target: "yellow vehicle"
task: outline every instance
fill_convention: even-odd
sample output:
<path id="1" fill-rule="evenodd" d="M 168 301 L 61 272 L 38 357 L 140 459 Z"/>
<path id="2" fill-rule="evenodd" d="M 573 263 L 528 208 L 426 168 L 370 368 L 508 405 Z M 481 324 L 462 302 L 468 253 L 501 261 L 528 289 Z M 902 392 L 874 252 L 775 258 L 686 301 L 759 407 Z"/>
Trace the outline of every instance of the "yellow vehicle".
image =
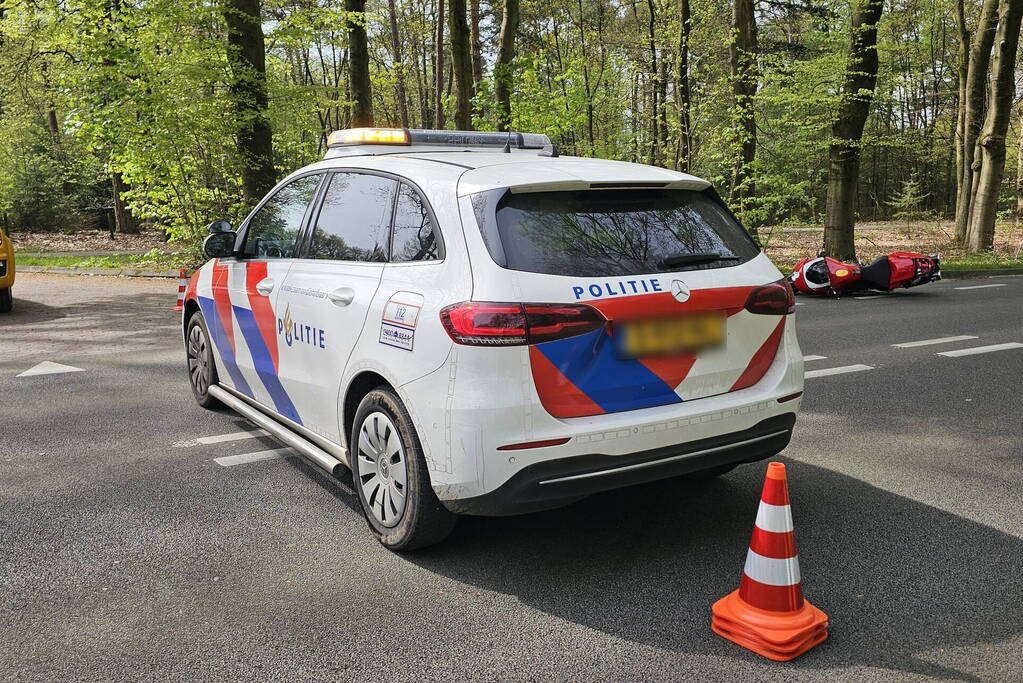
<path id="1" fill-rule="evenodd" d="M 10 311 L 13 304 L 12 289 L 15 277 L 15 261 L 13 244 L 0 226 L 0 313 Z"/>

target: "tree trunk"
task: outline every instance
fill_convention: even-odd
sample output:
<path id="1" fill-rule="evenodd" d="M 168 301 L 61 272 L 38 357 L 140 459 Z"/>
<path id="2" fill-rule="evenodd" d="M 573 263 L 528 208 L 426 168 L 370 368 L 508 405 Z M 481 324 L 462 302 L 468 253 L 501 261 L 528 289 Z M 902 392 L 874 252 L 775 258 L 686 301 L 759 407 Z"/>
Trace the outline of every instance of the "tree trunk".
<path id="1" fill-rule="evenodd" d="M 825 225 L 825 251 L 833 257 L 842 260 L 856 260 L 854 230 L 860 155 L 860 143 L 876 85 L 878 67 L 877 40 L 877 25 L 883 10 L 884 0 L 857 0 L 852 19 L 851 34 L 840 108 L 832 129 L 832 140 L 829 150 L 829 173 Z"/>
<path id="2" fill-rule="evenodd" d="M 121 173 L 117 172 L 112 174 L 112 189 L 115 225 L 116 232 L 124 234 L 139 234 L 139 229 L 130 210 L 124 202 L 122 195 L 128 188 L 124 182 Z"/>
<path id="3" fill-rule="evenodd" d="M 478 92 L 483 76 L 483 70 L 482 49 L 479 24 L 481 19 L 480 10 L 480 0 L 470 0 L 469 9 L 469 23 L 471 38 L 471 51 L 474 93 Z"/>
<path id="4" fill-rule="evenodd" d="M 472 65 L 470 53 L 470 35 L 467 20 L 467 11 L 466 0 L 448 0 L 449 8 L 449 28 L 455 95 L 455 128 L 461 130 L 472 130 L 471 111 L 471 103 L 473 91 Z"/>
<path id="5" fill-rule="evenodd" d="M 223 13 L 227 27 L 228 59 L 231 75 L 229 88 L 238 123 L 238 148 L 243 160 L 241 176 L 244 202 L 255 205 L 276 183 L 276 173 L 273 166 L 272 132 L 267 117 L 267 103 L 264 36 L 262 30 L 260 0 L 224 0 Z"/>
<path id="6" fill-rule="evenodd" d="M 351 126 L 356 127 L 373 126 L 373 117 L 371 85 L 369 67 L 369 53 L 367 37 L 367 20 L 365 10 L 366 0 L 345 0 L 346 23 L 349 45 L 349 80 L 353 104 Z"/>
<path id="7" fill-rule="evenodd" d="M 956 239 L 961 244 L 965 244 L 969 227 L 974 180 L 974 164 L 977 140 L 984 115 L 986 89 L 992 48 L 998 23 L 998 11 L 999 0 L 985 0 L 970 48 L 969 65 L 964 97 L 963 146 L 962 173 L 958 181 L 956 216 Z"/>
<path id="8" fill-rule="evenodd" d="M 966 91 L 969 68 L 969 57 L 970 35 L 967 25 L 966 27 L 964 0 L 956 0 L 956 23 L 958 32 L 957 71 L 957 77 L 958 93 L 956 111 L 955 147 L 956 181 L 957 186 L 963 176 L 964 160 Z"/>
<path id="9" fill-rule="evenodd" d="M 401 127 L 409 128 L 409 116 L 407 100 L 407 91 L 405 69 L 403 63 L 395 0 L 388 0 L 388 7 L 392 50 L 396 75 L 396 96 Z"/>
<path id="10" fill-rule="evenodd" d="M 995 50 L 992 66 L 993 78 L 990 89 L 989 104 L 983 127 L 978 139 L 977 148 L 979 167 L 970 215 L 967 245 L 971 252 L 991 250 L 993 243 L 999 191 L 1004 175 L 1006 152 L 1006 136 L 1008 129 L 1012 103 L 1015 95 L 1015 66 L 1021 26 L 1023 19 L 1023 0 L 1003 0 L 999 9 L 1000 19 L 995 40 Z"/>
<path id="11" fill-rule="evenodd" d="M 755 159 L 757 140 L 753 97 L 757 90 L 757 34 L 753 0 L 734 0 L 732 18 L 733 39 L 729 47 L 735 114 L 735 131 L 739 144 L 739 154 L 733 171 L 732 188 L 732 197 L 741 213 L 756 190 L 751 175 L 751 165 Z M 755 234 L 755 228 L 750 230 Z"/>
<path id="12" fill-rule="evenodd" d="M 651 165 L 659 165 L 662 161 L 664 149 L 661 139 L 663 108 L 661 97 L 660 70 L 658 60 L 656 37 L 656 30 L 657 20 L 655 0 L 647 0 L 648 10 L 647 35 L 649 54 L 649 61 L 648 65 L 651 90 L 650 133 L 650 143 L 648 160 Z"/>
<path id="13" fill-rule="evenodd" d="M 445 79 L 446 73 L 444 55 L 445 0 L 437 0 L 436 7 L 436 36 L 435 41 L 436 45 L 435 62 L 435 114 L 434 118 L 436 129 L 445 129 L 444 101 L 445 97 Z"/>
<path id="14" fill-rule="evenodd" d="M 497 127 L 499 131 L 509 131 L 511 124 L 511 93 L 514 80 L 514 76 L 512 63 L 515 56 L 515 40 L 519 22 L 519 0 L 505 0 L 500 33 L 498 53 L 494 68 L 495 80 L 495 95 L 497 114 Z"/>
<path id="15" fill-rule="evenodd" d="M 676 94 L 680 131 L 680 159 L 679 170 L 689 172 L 691 168 L 691 100 L 689 78 L 689 38 L 691 25 L 690 8 L 690 0 L 679 0 L 680 20 L 680 33 L 677 58 L 678 62 L 677 68 L 678 90 Z"/>
<path id="16" fill-rule="evenodd" d="M 1018 137 L 1016 190 L 1017 194 L 1015 211 L 1017 219 L 1023 219 L 1023 104 L 1021 104 L 1018 110 L 1017 119 L 1020 126 Z"/>

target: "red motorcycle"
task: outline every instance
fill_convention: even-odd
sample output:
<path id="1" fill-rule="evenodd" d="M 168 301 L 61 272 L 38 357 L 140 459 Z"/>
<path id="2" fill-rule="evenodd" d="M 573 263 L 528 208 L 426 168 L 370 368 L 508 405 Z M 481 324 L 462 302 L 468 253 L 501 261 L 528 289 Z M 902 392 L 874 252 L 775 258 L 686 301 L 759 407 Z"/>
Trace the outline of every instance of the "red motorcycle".
<path id="1" fill-rule="evenodd" d="M 797 264 L 789 279 L 794 289 L 800 293 L 815 295 L 837 296 L 849 292 L 873 290 L 888 292 L 898 288 L 914 287 L 941 279 L 940 259 L 937 254 L 926 255 L 914 252 L 896 252 L 880 257 L 869 265 L 847 264 L 821 254 L 817 257 L 804 259 Z"/>

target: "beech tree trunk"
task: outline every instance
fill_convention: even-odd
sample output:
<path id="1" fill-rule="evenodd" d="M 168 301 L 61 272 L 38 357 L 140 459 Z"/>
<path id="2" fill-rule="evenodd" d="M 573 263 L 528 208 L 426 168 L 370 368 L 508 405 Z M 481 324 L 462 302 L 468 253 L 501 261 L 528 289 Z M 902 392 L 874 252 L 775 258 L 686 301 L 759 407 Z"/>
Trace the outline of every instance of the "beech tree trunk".
<path id="1" fill-rule="evenodd" d="M 482 47 L 480 33 L 480 4 L 479 0 L 470 0 L 469 7 L 469 23 L 471 43 L 471 52 L 474 92 L 478 92 L 483 75 Z"/>
<path id="2" fill-rule="evenodd" d="M 679 160 L 675 167 L 689 173 L 691 166 L 691 99 L 689 79 L 689 38 L 691 26 L 690 0 L 679 0 L 680 24 L 680 31 L 677 60 L 677 91 L 676 96 L 680 131 Z"/>
<path id="3" fill-rule="evenodd" d="M 276 183 L 276 173 L 273 166 L 272 132 L 267 117 L 267 102 L 264 35 L 262 31 L 260 0 L 224 0 L 223 13 L 227 27 L 228 59 L 231 80 L 229 89 L 238 122 L 238 148 L 243 160 L 242 179 L 243 198 L 248 205 L 255 205 Z"/>
<path id="4" fill-rule="evenodd" d="M 1012 104 L 1015 94 L 1015 66 L 1021 26 L 1023 19 L 1023 0 L 1003 0 L 999 10 L 999 19 L 992 67 L 993 77 L 990 87 L 989 103 L 983 127 L 978 139 L 976 152 L 979 169 L 976 174 L 967 241 L 970 252 L 986 251 L 992 249 L 1000 186 L 1003 180 L 1006 155 L 1006 140 Z"/>
<path id="5" fill-rule="evenodd" d="M 956 184 L 958 184 L 963 175 L 964 160 L 966 91 L 969 68 L 970 33 L 966 25 L 964 0 L 956 0 L 956 23 L 958 34 L 958 46 L 957 57 L 958 61 L 957 72 L 958 98 L 957 97 L 955 140 Z"/>
<path id="6" fill-rule="evenodd" d="M 444 59 L 444 37 L 445 15 L 445 0 L 437 0 L 436 7 L 436 46 L 435 61 L 435 113 L 434 120 L 436 129 L 445 129 L 444 101 L 445 97 L 445 79 L 446 73 Z"/>
<path id="7" fill-rule="evenodd" d="M 757 140 L 754 106 L 754 97 L 757 91 L 757 33 L 753 0 L 733 0 L 732 27 L 733 39 L 729 47 L 735 114 L 735 132 L 738 138 L 739 152 L 733 171 L 732 186 L 732 198 L 741 212 L 756 191 L 751 174 L 751 165 L 755 159 Z M 755 227 L 751 231 L 755 236 Z"/>
<path id="8" fill-rule="evenodd" d="M 112 187 L 115 227 L 116 232 L 124 234 L 138 234 L 139 230 L 138 226 L 130 210 L 123 200 L 123 192 L 128 189 L 127 185 L 123 182 L 122 174 L 118 172 L 112 175 Z"/>
<path id="9" fill-rule="evenodd" d="M 369 68 L 369 54 L 367 37 L 365 8 L 366 0 L 345 0 L 345 7 L 347 15 L 346 25 L 349 44 L 349 80 L 353 105 L 351 126 L 356 127 L 373 126 L 372 95 Z"/>
<path id="10" fill-rule="evenodd" d="M 852 19 L 851 35 L 839 113 L 832 129 L 832 141 L 829 148 L 829 176 L 827 193 L 824 248 L 827 254 L 840 260 L 856 260 L 854 233 L 860 157 L 860 143 L 876 84 L 878 67 L 877 40 L 877 25 L 882 13 L 885 0 L 857 0 Z"/>
<path id="11" fill-rule="evenodd" d="M 1017 195 L 1016 200 L 1016 215 L 1017 219 L 1023 218 L 1023 104 L 1021 104 L 1018 110 L 1017 120 L 1020 126 L 1020 132 L 1018 138 L 1017 163 L 1016 191 Z"/>
<path id="12" fill-rule="evenodd" d="M 998 12 L 999 0 L 985 0 L 971 44 L 968 65 L 968 71 L 963 106 L 963 149 L 962 170 L 958 182 L 956 213 L 956 238 L 959 243 L 965 244 L 969 227 L 974 183 L 976 144 L 984 116 L 986 89 L 992 48 L 998 23 Z"/>
<path id="13" fill-rule="evenodd" d="M 495 96 L 497 111 L 497 127 L 499 131 L 509 131 L 511 124 L 511 95 L 514 79 L 512 62 L 515 56 L 515 40 L 519 22 L 519 0 L 505 0 L 500 32 L 498 53 L 494 68 L 495 80 Z"/>
<path id="14" fill-rule="evenodd" d="M 455 95 L 455 128 L 461 130 L 472 130 L 471 105 L 473 86 L 472 65 L 470 51 L 470 34 L 468 25 L 466 0 L 448 0 L 449 8 L 449 27 Z"/>
<path id="15" fill-rule="evenodd" d="M 400 123 L 403 128 L 409 128 L 409 117 L 407 99 L 407 90 L 404 65 L 402 59 L 402 54 L 396 9 L 395 0 L 388 0 L 388 8 L 392 49 L 396 79 L 396 96 L 399 113 Z"/>

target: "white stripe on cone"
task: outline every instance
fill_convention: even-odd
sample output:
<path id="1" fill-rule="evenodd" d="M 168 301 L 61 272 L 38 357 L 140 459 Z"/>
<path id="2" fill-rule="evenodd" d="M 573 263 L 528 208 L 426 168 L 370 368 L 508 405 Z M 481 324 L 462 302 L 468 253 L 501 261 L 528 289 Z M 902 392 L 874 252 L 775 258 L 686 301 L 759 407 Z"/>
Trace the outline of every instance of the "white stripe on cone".
<path id="1" fill-rule="evenodd" d="M 772 505 L 761 500 L 758 510 L 755 524 L 765 531 L 779 533 L 789 532 L 794 530 L 790 509 L 790 505 L 780 506 Z"/>
<path id="2" fill-rule="evenodd" d="M 790 558 L 778 559 L 765 557 L 749 549 L 744 569 L 746 576 L 760 583 L 776 586 L 788 586 L 798 584 L 801 580 L 797 555 Z"/>

